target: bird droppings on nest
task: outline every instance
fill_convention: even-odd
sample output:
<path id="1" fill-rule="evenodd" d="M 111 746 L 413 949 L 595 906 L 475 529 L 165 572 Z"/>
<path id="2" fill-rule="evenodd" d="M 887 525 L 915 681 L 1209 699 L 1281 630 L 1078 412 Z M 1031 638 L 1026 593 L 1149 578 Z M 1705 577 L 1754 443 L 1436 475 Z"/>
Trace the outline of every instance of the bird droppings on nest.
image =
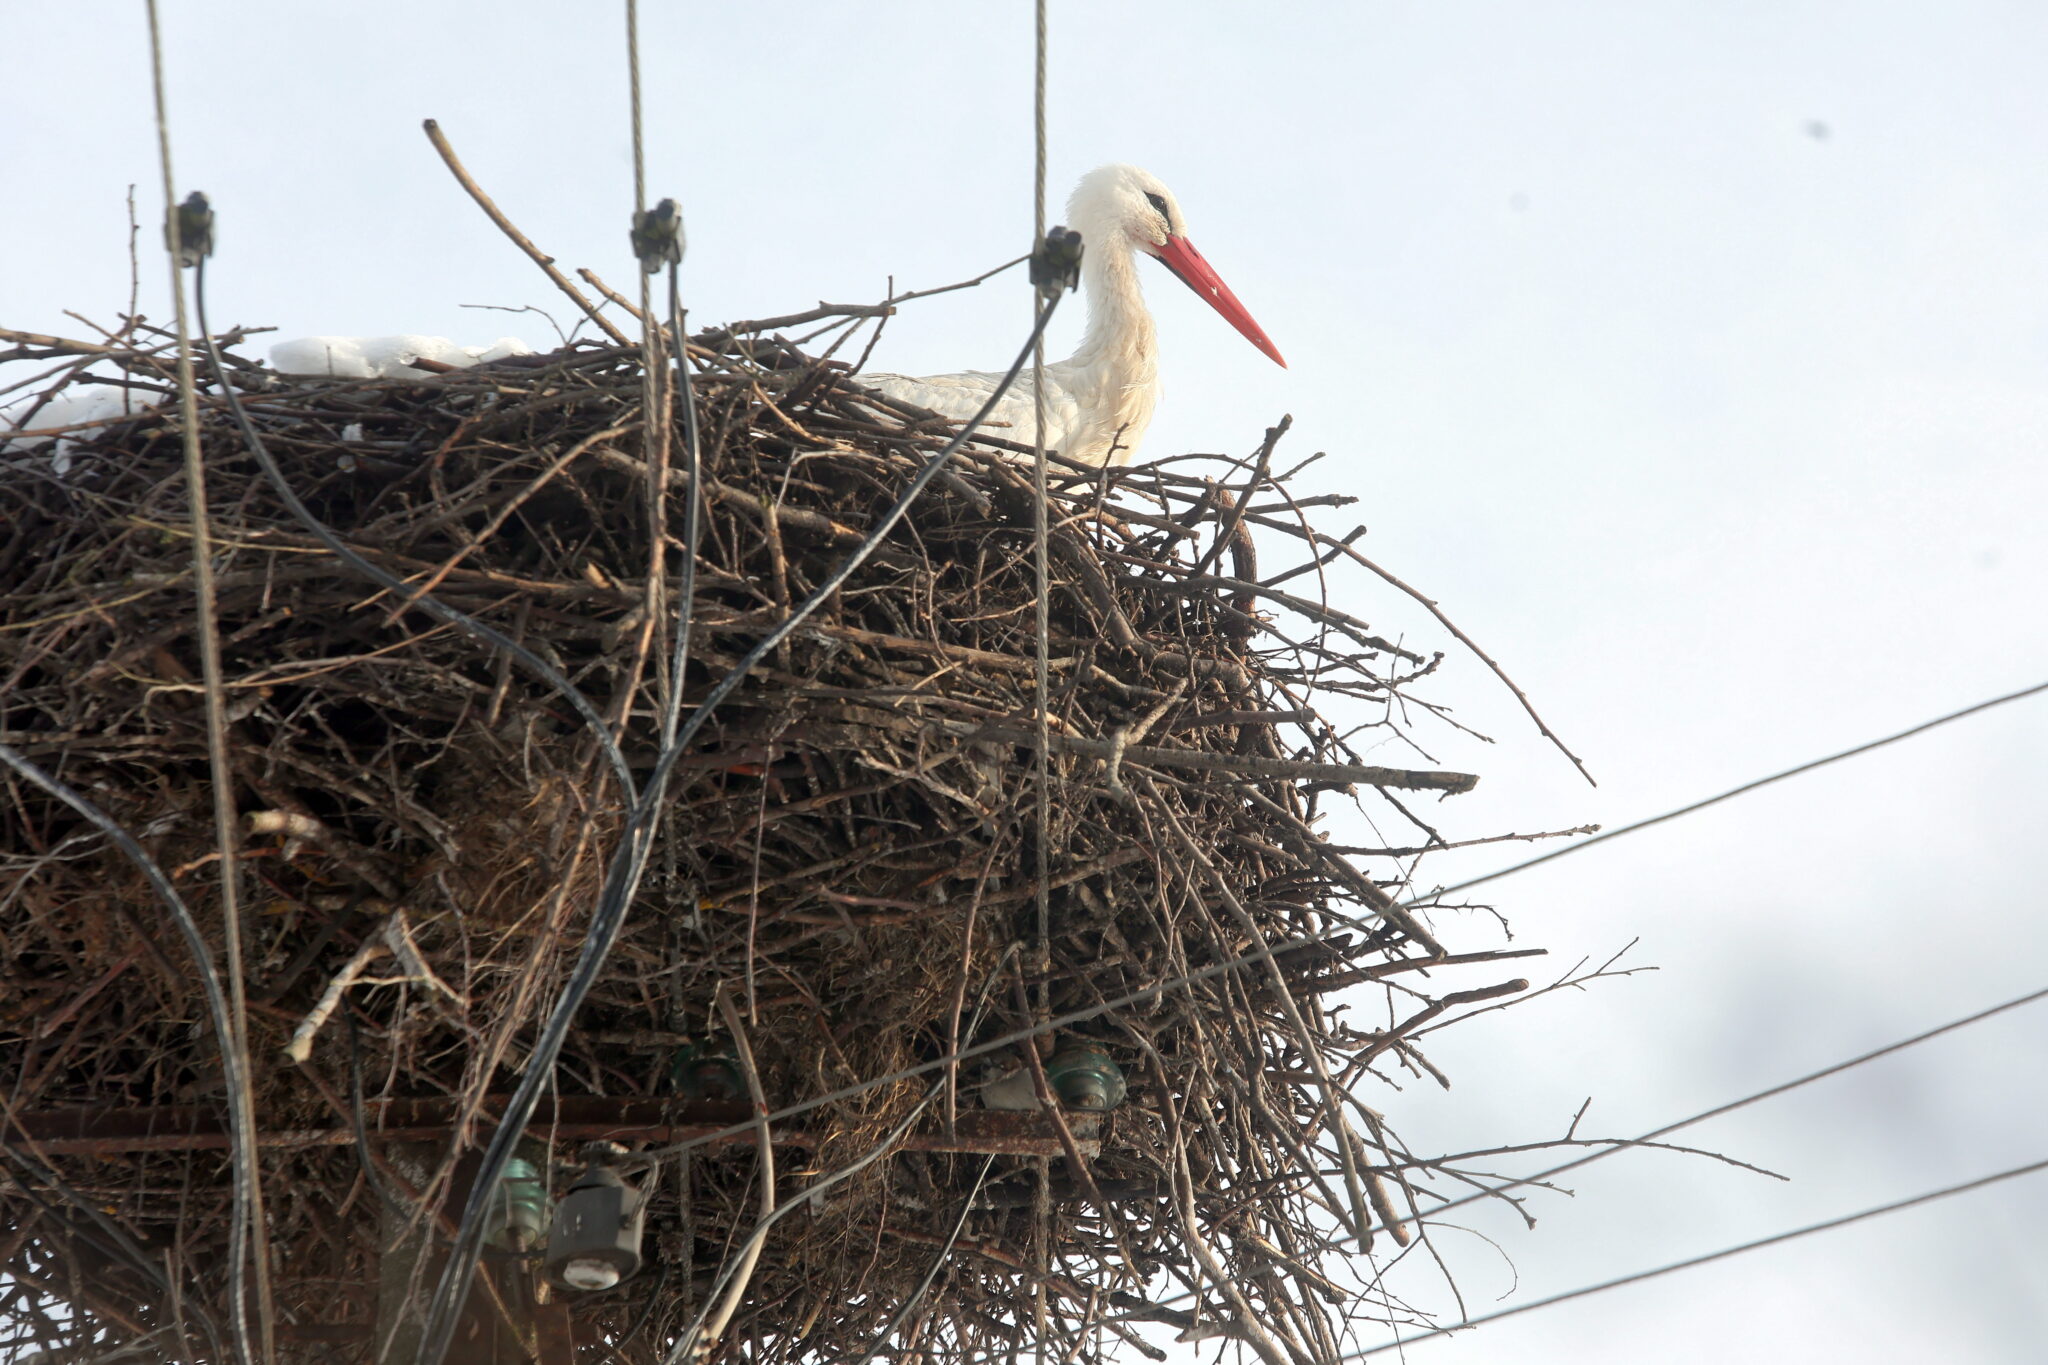
<path id="1" fill-rule="evenodd" d="M 1360 1083 L 1441 1077 L 1409 1031 L 1527 986 L 1477 964 L 1531 953 L 1443 943 L 1396 902 L 1409 850 L 1340 854 L 1317 828 L 1334 802 L 1406 821 L 1417 795 L 1469 789 L 1468 775 L 1374 766 L 1316 708 L 1333 696 L 1380 708 L 1367 738 L 1398 739 L 1410 688 L 1438 667 L 1251 556 L 1249 527 L 1313 560 L 1326 547 L 1269 463 L 1284 426 L 1219 482 L 1172 462 L 1109 471 L 1055 463 L 1052 489 L 1050 959 L 1035 955 L 1032 498 L 1014 457 L 968 448 L 847 586 L 725 701 L 679 769 L 649 873 L 529 1133 L 561 1189 L 584 1141 L 616 1138 L 647 1164 L 646 1269 L 611 1291 L 565 1299 L 576 1337 L 635 1365 L 660 1360 L 756 1222 L 754 1125 L 739 1056 L 757 1062 L 785 1194 L 820 1191 L 779 1223 L 720 1349 L 767 1360 L 858 1358 L 906 1306 L 897 1353 L 986 1358 L 1048 1333 L 1060 1357 L 1091 1361 L 1145 1323 L 1242 1338 L 1270 1361 L 1332 1362 L 1351 1321 L 1414 1319 L 1354 1257 L 1361 1245 L 1403 1244 L 1462 1171 L 1407 1150 Z M 576 713 L 517 665 L 358 579 L 283 511 L 201 373 L 235 803 L 245 825 L 247 993 L 276 1298 L 287 1358 L 375 1359 L 379 1249 L 416 1206 L 446 1207 L 565 974 L 622 818 L 621 797 Z M 650 614 L 650 525 L 637 350 L 584 346 L 408 380 L 283 378 L 237 358 L 229 373 L 299 496 L 361 554 L 545 656 L 612 717 L 629 763 L 652 756 L 670 611 Z M 0 964 L 16 1072 L 7 1129 L 171 1268 L 186 1312 L 224 1314 L 227 1187 L 220 1068 L 187 961 L 136 869 L 69 808 L 16 780 L 5 789 Z M 221 929 L 178 435 L 171 412 L 151 409 L 76 435 L 63 479 L 35 451 L 0 454 L 1 739 L 132 830 L 216 936 Z M 694 347 L 707 505 L 686 706 L 831 570 L 949 429 L 772 336 L 720 330 Z M 1 1273 L 24 1285 L 90 1271 L 75 1307 L 120 1339 L 162 1326 L 163 1296 L 15 1183 L 0 1188 Z M 1042 1108 L 1062 1048 L 1100 1101 Z M 1335 991 L 1382 982 L 1377 1024 L 1324 1003 Z M 504 1253 L 485 1266 L 494 1286 L 530 1283 L 531 1264 Z M 160 383 L 153 357 L 124 361 L 136 383 Z M 888 1156 L 827 1187 L 900 1130 Z M 1034 1195 L 1041 1161 L 1053 1172 L 1043 1222 Z M 983 1102 L 1007 1076 L 1011 1106 Z"/>

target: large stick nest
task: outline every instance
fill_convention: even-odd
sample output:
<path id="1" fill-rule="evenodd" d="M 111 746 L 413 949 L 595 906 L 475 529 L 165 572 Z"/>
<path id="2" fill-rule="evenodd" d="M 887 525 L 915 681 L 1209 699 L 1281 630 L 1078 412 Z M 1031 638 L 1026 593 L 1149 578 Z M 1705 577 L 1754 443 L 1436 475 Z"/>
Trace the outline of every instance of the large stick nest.
<path id="1" fill-rule="evenodd" d="M 677 1061 L 727 1047 L 718 992 L 739 1009 L 770 1108 L 785 1108 L 940 1061 L 772 1123 L 784 1199 L 868 1154 L 938 1086 L 901 1149 L 780 1220 L 725 1341 L 764 1359 L 855 1359 L 908 1302 L 891 1353 L 986 1357 L 1032 1339 L 1040 1292 L 1054 1352 L 1083 1359 L 1159 1327 L 1248 1336 L 1270 1360 L 1331 1361 L 1351 1320 L 1405 1318 L 1357 1256 L 1356 1227 L 1405 1246 L 1442 1172 L 1404 1149 L 1357 1085 L 1435 1073 L 1405 1031 L 1494 984 L 1394 905 L 1402 859 L 1331 848 L 1317 824 L 1333 800 L 1395 817 L 1468 779 L 1367 766 L 1357 746 L 1397 736 L 1411 682 L 1435 668 L 1329 604 L 1319 569 L 1262 589 L 1249 541 L 1323 551 L 1267 459 L 1258 460 L 1089 472 L 1055 465 L 1051 506 L 1049 936 L 1039 952 L 1032 492 L 1014 453 L 969 447 L 856 577 L 723 705 L 678 769 L 649 874 L 553 1079 L 560 1099 L 530 1131 L 562 1163 L 609 1121 L 633 1148 L 656 1154 L 643 1272 L 611 1292 L 567 1299 L 586 1359 L 660 1360 L 758 1218 L 758 1163 L 743 1095 L 704 1093 Z M 575 710 L 520 665 L 356 577 L 284 511 L 203 375 L 202 411 L 235 805 L 243 824 L 245 991 L 279 1334 L 290 1358 L 373 1359 L 380 1258 L 420 1207 L 457 1215 L 464 1175 L 572 962 L 621 822 L 621 794 Z M 220 1061 L 189 956 L 138 869 L 70 808 L 11 773 L 0 808 L 0 1042 L 10 1054 L 0 1277 L 15 1287 L 9 1348 L 154 1339 L 156 1353 L 207 1357 L 200 1316 L 225 1323 L 228 1174 Z M 651 564 L 674 584 L 684 491 L 673 478 L 655 546 L 638 352 L 582 347 L 524 363 L 385 381 L 284 379 L 237 360 L 229 370 L 292 485 L 360 553 L 555 661 L 609 718 L 641 773 L 656 751 L 673 600 L 648 601 Z M 44 451 L 4 456 L 0 738 L 127 828 L 170 875 L 221 953 L 219 877 L 180 436 L 172 406 L 78 432 L 61 477 Z M 684 709 L 829 572 L 944 439 L 944 423 L 879 399 L 780 341 L 720 332 L 696 356 L 707 504 Z M 1043 1114 L 1018 1116 L 1002 1149 L 978 1087 L 1025 1060 L 1008 1046 L 944 1066 L 947 1052 L 1109 1004 L 1048 1034 L 1039 1052 L 1085 1042 L 1122 1068 L 1131 1097 L 1108 1117 L 1065 1116 L 1085 1171 Z M 281 1049 L 352 960 L 368 966 L 297 1067 Z M 532 1260 L 490 1258 L 485 1277 L 507 1323 L 531 1314 Z M 172 1304 L 77 1204 L 89 1202 L 180 1282 Z M 1377 981 L 1374 1024 L 1322 1006 L 1329 991 Z M 639 1098 L 638 1127 L 573 1105 Z M 916 1298 L 969 1198 L 961 1239 Z M 131 359 L 135 383 L 161 383 L 160 361 Z M 1315 708 L 1345 701 L 1345 738 Z"/>

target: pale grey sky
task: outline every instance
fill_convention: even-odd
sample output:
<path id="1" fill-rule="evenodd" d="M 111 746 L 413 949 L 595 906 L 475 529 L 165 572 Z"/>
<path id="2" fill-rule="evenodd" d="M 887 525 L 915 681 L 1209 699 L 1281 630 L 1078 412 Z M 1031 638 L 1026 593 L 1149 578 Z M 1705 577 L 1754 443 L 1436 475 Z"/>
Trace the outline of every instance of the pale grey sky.
<path id="1" fill-rule="evenodd" d="M 1093 164 L 1132 160 L 1173 185 L 1201 247 L 1291 361 L 1277 370 L 1160 271 L 1147 282 L 1164 337 L 1167 390 L 1146 451 L 1247 450 L 1282 411 L 1297 419 L 1282 455 L 1328 451 L 1301 487 L 1360 496 L 1325 525 L 1369 524 L 1368 553 L 1434 596 L 1507 667 L 1602 780 L 1588 789 L 1484 672 L 1406 601 L 1358 575 L 1339 580 L 1351 610 L 1453 659 L 1436 693 L 1497 745 L 1422 731 L 1438 761 L 1484 774 L 1481 790 L 1432 811 L 1454 836 L 1630 820 L 2048 675 L 2048 232 L 2048 9 L 2017 3 L 1084 5 L 1054 0 L 1050 128 L 1054 203 Z M 1421 1151 L 1556 1136 L 1589 1094 L 1588 1132 L 1632 1133 L 2048 982 L 2041 886 L 2048 883 L 2048 703 L 2028 702 L 1491 888 L 1522 944 L 1551 947 L 1558 968 L 1641 939 L 1630 958 L 1663 970 L 1506 1012 L 1441 1035 L 1432 1055 L 1457 1085 L 1369 1096 Z M 454 188 L 417 128 L 438 117 L 478 178 L 547 251 L 625 283 L 630 178 L 618 6 L 556 3 L 164 4 L 180 184 L 206 188 L 222 215 L 214 317 L 307 332 L 549 338 L 540 321 L 458 307 L 562 303 Z M 685 204 L 687 297 L 699 320 L 755 316 L 964 278 L 1024 249 L 1030 229 L 1030 10 L 1015 3 L 689 5 L 647 3 L 649 187 Z M 1515 1267 L 1475 1236 L 1440 1235 L 1475 1314 L 2048 1155 L 2041 1005 L 1691 1135 L 1795 1177 L 1788 1185 L 1667 1155 L 1617 1156 L 1540 1201 L 1535 1232 L 1480 1215 Z M 1415 1362 L 2038 1361 L 2048 1333 L 2048 1180 L 2041 1178 L 1416 1347 Z M 0 3 L 0 321 L 67 333 L 66 307 L 109 321 L 128 294 L 123 191 L 135 182 L 151 234 L 159 208 L 140 5 Z M 1029 316 L 1022 284 L 1006 279 L 895 318 L 875 363 L 908 374 L 1000 364 Z M 1450 881 L 1508 860 L 1496 850 L 1431 862 L 1424 878 Z M 147 258 L 143 306 L 164 313 L 161 265 Z M 1403 1285 L 1443 1309 L 1421 1272 Z"/>

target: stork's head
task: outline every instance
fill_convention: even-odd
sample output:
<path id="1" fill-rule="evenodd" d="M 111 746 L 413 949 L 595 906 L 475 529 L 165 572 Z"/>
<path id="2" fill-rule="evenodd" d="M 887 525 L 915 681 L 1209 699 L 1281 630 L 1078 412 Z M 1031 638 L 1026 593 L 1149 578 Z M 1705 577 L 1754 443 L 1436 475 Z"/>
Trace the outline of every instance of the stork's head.
<path id="1" fill-rule="evenodd" d="M 1113 163 L 1090 172 L 1081 179 L 1068 203 L 1068 223 L 1082 234 L 1085 251 L 1105 253 L 1130 248 L 1159 260 L 1265 354 L 1285 368 L 1285 359 L 1187 237 L 1185 219 L 1174 196 L 1157 178 L 1134 166 Z"/>

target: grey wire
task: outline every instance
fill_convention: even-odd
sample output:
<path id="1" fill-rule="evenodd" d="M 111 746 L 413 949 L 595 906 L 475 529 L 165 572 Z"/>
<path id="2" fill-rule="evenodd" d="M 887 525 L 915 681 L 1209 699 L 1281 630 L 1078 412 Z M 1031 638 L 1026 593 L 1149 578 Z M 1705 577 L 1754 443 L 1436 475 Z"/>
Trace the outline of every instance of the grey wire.
<path id="1" fill-rule="evenodd" d="M 1276 941 L 1181 975 L 1165 978 L 1144 988 L 1003 1036 L 986 1043 L 964 1047 L 954 1054 L 893 1072 L 798 1103 L 769 1115 L 772 1122 L 793 1117 L 820 1106 L 856 1096 L 875 1088 L 1017 1044 L 1046 1031 L 1085 1022 L 1126 1006 L 1150 1000 L 1180 987 L 1261 962 L 1275 954 L 1326 941 L 1321 935 L 1306 935 Z M 2048 689 L 2047 683 L 1979 703 L 1891 736 L 1767 778 L 1684 809 L 1691 810 L 1828 763 Z M 739 1124 L 698 1139 L 692 1139 L 663 1150 L 678 1153 L 750 1130 L 752 1124 Z M 1670 819 L 1680 811 L 1656 819 Z"/>
<path id="2" fill-rule="evenodd" d="M 1688 805 L 1593 836 L 1589 839 L 1405 901 L 1404 909 L 1433 904 L 1442 898 L 1582 851 L 1617 838 L 1687 815 L 1771 784 L 1856 756 L 2006 703 L 2048 691 L 2048 682 L 2043 682 L 1972 705 L 1897 732 L 1749 782 Z"/>
<path id="3" fill-rule="evenodd" d="M 637 0 L 626 0 L 626 13 L 630 100 L 630 116 L 634 181 L 634 205 L 636 216 L 645 210 L 645 173 L 640 60 L 639 62 Z"/>
<path id="4" fill-rule="evenodd" d="M 1430 1211 L 1429 1218 L 1511 1190 L 1544 1181 L 1565 1172 L 1631 1150 L 1660 1137 L 1766 1100 L 2012 1010 L 2048 997 L 2047 987 L 1978 1011 L 1886 1045 L 1714 1107 L 1581 1158 L 1439 1205 Z M 1165 1306 L 1197 1296 L 1185 1293 L 1155 1302 L 1154 1307 Z M 1133 1314 L 1105 1321 L 1129 1321 L 1139 1315 Z"/>
<path id="5" fill-rule="evenodd" d="M 366 1128 L 364 1091 L 359 1028 L 352 1008 L 344 1001 L 341 1010 L 348 1037 L 352 1135 L 361 1172 L 366 1182 L 386 1209 L 402 1217 L 409 1217 L 413 1210 L 391 1190 L 376 1165 Z"/>
<path id="6" fill-rule="evenodd" d="M 895 503 L 804 602 L 762 637 L 707 694 L 660 755 L 633 808 L 612 859 L 573 972 L 530 1053 L 525 1070 L 475 1174 L 460 1230 L 429 1310 L 419 1358 L 420 1365 L 439 1365 L 453 1332 L 456 1314 L 476 1266 L 489 1194 L 528 1121 L 580 1004 L 594 985 L 635 894 L 665 805 L 666 785 L 680 757 L 717 708 L 767 655 L 838 591 L 902 519 L 910 506 L 986 419 L 1016 379 L 1055 308 L 1049 305 L 1007 373 L 975 416 L 915 475 Z"/>
<path id="7" fill-rule="evenodd" d="M 1034 435 L 1033 439 L 1035 622 L 1034 784 L 1036 788 L 1035 893 L 1037 945 L 1033 970 L 1042 975 L 1049 969 L 1050 935 L 1049 883 L 1052 800 L 1050 788 L 1049 677 L 1050 591 L 1045 365 L 1042 323 L 1032 353 Z M 1047 149 L 1046 112 L 1047 0 L 1035 0 L 1036 55 L 1034 93 L 1035 170 L 1034 191 L 1034 244 L 1044 240 Z M 1034 286 L 1033 303 L 1035 321 L 1047 306 L 1043 294 Z"/>
<path id="8" fill-rule="evenodd" d="M 679 1365 L 696 1343 L 703 1328 L 745 1256 L 746 1247 L 756 1245 L 785 1214 L 813 1200 L 895 1150 L 896 1145 L 945 1088 L 943 1078 L 931 1086 L 915 1106 L 866 1154 L 787 1199 L 759 1221 L 738 1255 L 729 1258 L 705 1298 L 705 1305 L 668 1354 L 664 1365 Z M 984 1020 L 995 983 L 1000 979 L 1015 950 L 1005 952 L 985 982 L 967 1030 L 970 1036 Z M 746 1126 L 755 1130 L 766 1121 L 758 1118 Z"/>
<path id="9" fill-rule="evenodd" d="M 1051 970 L 1050 874 L 1053 827 L 1050 750 L 1050 609 L 1049 526 L 1046 427 L 1047 401 L 1042 317 L 1048 306 L 1043 290 L 1033 287 L 1034 328 L 1032 355 L 1033 392 L 1034 654 L 1034 784 L 1036 792 L 1036 837 L 1034 843 L 1035 972 L 1043 976 Z M 1046 100 L 1048 43 L 1047 0 L 1035 0 L 1034 137 L 1034 249 L 1041 249 L 1046 236 L 1046 187 L 1047 147 Z M 1033 1162 L 1036 1176 L 1032 1227 L 1036 1278 L 1033 1294 L 1035 1360 L 1042 1365 L 1046 1358 L 1045 1258 L 1049 1253 L 1050 1165 L 1041 1157 Z M 1035 1013 L 1044 1014 L 1050 999 L 1048 987 L 1040 986 Z"/>
<path id="10" fill-rule="evenodd" d="M 192 954 L 222 1058 L 224 1077 L 230 1096 L 247 1084 L 246 1059 L 234 1047 L 227 999 L 207 943 L 193 915 L 158 864 L 122 826 L 69 785 L 51 775 L 9 745 L 0 742 L 0 762 L 72 808 L 107 835 L 144 876 L 167 908 Z M 238 1153 L 254 1145 L 240 1106 L 228 1104 L 231 1141 Z M 238 1159 L 232 1166 L 237 1202 L 242 1199 L 255 1174 Z M 246 1315 L 240 1295 L 235 1295 L 232 1306 L 241 1349 L 248 1350 Z"/>
<path id="11" fill-rule="evenodd" d="M 949 1232 L 916 1290 L 906 1297 L 888 1324 L 873 1338 L 854 1365 L 867 1365 L 887 1341 L 891 1339 L 928 1291 L 946 1262 L 963 1231 L 995 1158 L 993 1153 L 986 1155 L 973 1181 Z"/>
<path id="12" fill-rule="evenodd" d="M 1643 1134 L 1626 1145 L 1607 1149 L 1513 1181 L 1454 1200 L 1431 1211 L 1431 1216 L 1542 1181 L 1601 1159 L 1636 1144 L 1647 1143 L 1669 1134 L 1801 1087 L 2044 998 L 2048 998 L 2048 988 L 2043 988 L 1951 1021 L 1931 1029 L 1699 1113 Z"/>
<path id="13" fill-rule="evenodd" d="M 686 490 L 684 553 L 678 588 L 678 616 L 670 668 L 671 688 L 662 731 L 664 748 L 675 745 L 681 708 L 695 590 L 697 558 L 702 535 L 701 444 L 680 301 L 677 263 L 671 262 L 668 273 L 668 296 L 671 334 L 676 346 L 677 385 L 684 428 Z"/>
<path id="14" fill-rule="evenodd" d="M 1338 1363 L 1351 1361 L 1560 1303 L 1672 1273 L 1870 1219 L 2048 1169 L 2048 1158 L 1979 1178 L 1698 1256 L 1496 1311 L 1457 1324 L 1438 1327 L 1412 1337 L 1401 1338 L 1339 1356 Z"/>
<path id="15" fill-rule="evenodd" d="M 62 1226 L 66 1226 L 78 1236 L 97 1245 L 112 1259 L 127 1261 L 163 1293 L 166 1304 L 181 1300 L 167 1275 L 133 1239 L 129 1233 L 89 1198 L 72 1187 L 54 1171 L 26 1152 L 0 1138 L 0 1156 L 17 1164 L 30 1178 L 20 1183 L 20 1190 Z M 42 1181 L 89 1219 L 93 1228 L 68 1223 L 56 1216 L 59 1211 L 28 1180 Z M 222 1352 L 222 1339 L 213 1318 L 197 1305 L 191 1306 L 218 1357 Z M 170 1327 L 181 1326 L 181 1320 L 174 1319 Z"/>
<path id="16" fill-rule="evenodd" d="M 190 245 L 201 265 L 212 243 L 183 243 L 181 216 L 175 189 L 160 19 L 156 0 L 146 0 L 156 132 L 166 209 L 165 231 L 177 346 L 177 373 L 184 458 L 193 540 L 194 593 L 205 700 L 207 745 L 211 782 L 231 1009 L 221 1039 L 223 1055 L 234 1055 L 244 1081 L 248 1074 L 246 1019 L 240 935 L 240 864 L 236 854 L 236 823 L 221 684 L 220 650 L 195 384 L 181 272 Z M 244 1363 L 258 1358 L 250 1340 L 247 1307 L 251 1238 L 259 1248 L 254 1265 L 264 1357 L 274 1348 L 274 1322 L 253 1128 L 253 1097 L 245 1084 L 230 1085 L 227 1102 L 243 1121 L 236 1125 L 229 1258 L 231 1317 L 236 1348 Z"/>

